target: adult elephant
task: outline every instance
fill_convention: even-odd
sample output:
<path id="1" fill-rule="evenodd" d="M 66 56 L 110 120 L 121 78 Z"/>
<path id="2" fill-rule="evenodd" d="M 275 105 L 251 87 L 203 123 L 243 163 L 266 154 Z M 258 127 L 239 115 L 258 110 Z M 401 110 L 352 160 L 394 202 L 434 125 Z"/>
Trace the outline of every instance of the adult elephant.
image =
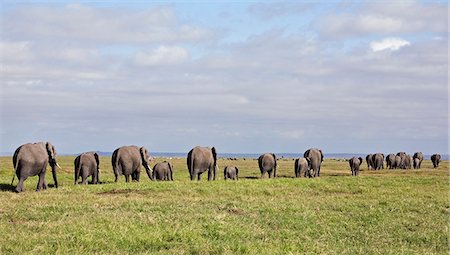
<path id="1" fill-rule="evenodd" d="M 230 179 L 234 180 L 238 180 L 238 175 L 239 169 L 237 167 L 233 166 L 226 166 L 224 169 L 224 180 Z"/>
<path id="2" fill-rule="evenodd" d="M 395 157 L 395 166 L 394 168 L 396 169 L 401 167 L 401 157 L 397 155 Z"/>
<path id="3" fill-rule="evenodd" d="M 433 164 L 433 167 L 436 168 L 438 167 L 441 159 L 441 155 L 439 154 L 434 154 L 431 156 L 431 160 Z"/>
<path id="4" fill-rule="evenodd" d="M 309 164 L 306 158 L 299 158 L 295 160 L 294 168 L 294 172 L 296 177 L 311 177 L 310 175 L 308 166 Z"/>
<path id="5" fill-rule="evenodd" d="M 384 154 L 380 153 L 376 153 L 372 155 L 372 159 L 373 169 L 376 170 L 384 169 Z"/>
<path id="6" fill-rule="evenodd" d="M 368 154 L 366 157 L 366 161 L 368 169 L 369 170 L 373 169 L 373 165 L 372 158 L 373 154 Z"/>
<path id="7" fill-rule="evenodd" d="M 166 161 L 159 163 L 157 163 L 153 168 L 153 172 L 151 177 L 151 174 L 148 170 L 147 173 L 150 179 L 155 180 L 173 181 L 173 168 L 172 164 Z"/>
<path id="8" fill-rule="evenodd" d="M 261 174 L 261 178 L 263 178 L 265 173 L 267 172 L 269 176 L 269 178 L 272 178 L 272 173 L 274 178 L 276 177 L 277 163 L 277 159 L 275 154 L 271 153 L 264 153 L 266 154 L 262 154 L 258 159 L 258 163 L 260 170 Z"/>
<path id="9" fill-rule="evenodd" d="M 363 161 L 362 157 L 354 157 L 349 160 L 349 163 L 352 174 L 352 176 L 358 176 L 359 174 L 359 168 Z"/>
<path id="10" fill-rule="evenodd" d="M 115 182 L 117 182 L 120 175 L 124 175 L 127 183 L 131 180 L 129 178 L 131 174 L 131 176 L 133 181 L 139 182 L 140 176 L 141 164 L 145 168 L 148 174 L 152 171 L 151 170 L 148 164 L 149 158 L 148 150 L 144 147 L 139 147 L 132 145 L 134 146 L 123 146 L 116 149 L 113 153 L 111 163 L 112 161 L 113 172 L 115 176 Z"/>
<path id="11" fill-rule="evenodd" d="M 421 152 L 415 152 L 413 156 L 413 165 L 414 169 L 419 169 L 421 168 L 421 164 L 424 158 L 423 153 Z"/>
<path id="12" fill-rule="evenodd" d="M 216 179 L 217 165 L 217 155 L 215 147 L 210 148 L 208 147 L 203 147 L 197 146 L 189 151 L 187 158 L 187 164 L 190 176 L 191 181 L 195 179 L 196 175 L 199 182 L 201 179 L 201 174 L 206 171 L 208 171 L 208 181 L 214 180 Z"/>
<path id="13" fill-rule="evenodd" d="M 96 185 L 99 181 L 99 176 L 100 166 L 99 157 L 96 152 L 87 152 L 81 154 L 75 158 L 74 163 L 74 174 L 75 172 L 74 185 L 78 184 L 78 180 L 81 175 L 82 180 L 81 184 L 87 184 L 87 178 L 92 175 L 92 183 Z"/>
<path id="14" fill-rule="evenodd" d="M 396 162 L 395 158 L 396 158 L 395 154 L 392 154 L 392 153 L 387 156 L 386 157 L 386 168 L 393 169 L 396 167 Z"/>
<path id="15" fill-rule="evenodd" d="M 408 160 L 409 162 L 409 158 L 407 154 L 405 153 L 407 152 L 398 152 L 396 155 L 400 157 L 400 161 L 399 165 L 396 166 L 401 169 L 406 169 L 407 167 L 406 163 L 407 163 Z"/>
<path id="16" fill-rule="evenodd" d="M 55 187 L 58 188 L 58 182 L 57 178 L 56 167 L 61 168 L 57 162 L 56 157 L 56 151 L 54 146 L 48 142 L 44 143 L 40 142 L 38 143 L 27 143 L 17 148 L 13 156 L 13 163 L 15 174 L 12 180 L 11 185 L 13 184 L 15 176 L 17 175 L 19 182 L 15 189 L 16 192 L 23 192 L 24 190 L 23 183 L 29 177 L 39 175 L 39 180 L 37 185 L 36 192 L 47 188 L 46 177 L 46 168 L 49 163 L 51 167 Z"/>
<path id="17" fill-rule="evenodd" d="M 304 158 L 308 161 L 308 165 L 311 177 L 320 177 L 321 164 L 323 161 L 324 156 L 322 151 L 320 149 L 312 148 L 307 150 L 304 154 Z"/>

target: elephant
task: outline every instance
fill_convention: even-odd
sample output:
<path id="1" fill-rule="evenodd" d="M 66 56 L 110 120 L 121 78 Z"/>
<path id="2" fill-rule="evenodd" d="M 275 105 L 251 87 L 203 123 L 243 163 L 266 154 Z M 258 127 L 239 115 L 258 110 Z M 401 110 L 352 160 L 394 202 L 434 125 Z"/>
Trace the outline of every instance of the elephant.
<path id="1" fill-rule="evenodd" d="M 395 167 L 394 167 L 395 169 L 400 168 L 401 164 L 401 157 L 397 155 L 395 157 Z"/>
<path id="2" fill-rule="evenodd" d="M 400 157 L 400 162 L 397 166 L 397 168 L 404 169 L 406 169 L 406 161 L 409 160 L 408 155 L 407 156 L 406 152 L 398 152 L 396 155 Z"/>
<path id="3" fill-rule="evenodd" d="M 294 168 L 294 172 L 296 177 L 307 177 L 305 176 L 311 177 L 309 170 L 309 164 L 306 158 L 299 158 L 295 160 Z"/>
<path id="4" fill-rule="evenodd" d="M 217 164 L 217 155 L 215 147 L 210 148 L 208 147 L 203 147 L 197 146 L 189 151 L 187 158 L 187 164 L 190 176 L 191 181 L 195 180 L 196 175 L 199 182 L 201 179 L 201 174 L 206 171 L 208 171 L 208 181 L 216 180 Z"/>
<path id="5" fill-rule="evenodd" d="M 403 169 L 411 169 L 412 160 L 413 160 L 411 156 L 412 155 L 404 154 L 403 158 L 400 154 L 400 156 L 402 159 L 402 164 L 401 162 L 402 168 Z"/>
<path id="6" fill-rule="evenodd" d="M 99 155 L 95 152 L 87 152 L 81 154 L 75 158 L 74 163 L 74 174 L 75 172 L 74 184 L 76 185 L 78 184 L 78 180 L 81 174 L 82 180 L 81 184 L 87 184 L 87 178 L 92 175 L 92 183 L 96 185 L 99 181 L 99 173 L 100 169 L 99 162 Z"/>
<path id="7" fill-rule="evenodd" d="M 414 169 L 419 169 L 421 168 L 421 164 L 424 158 L 423 153 L 421 152 L 416 152 L 415 154 L 414 152 L 413 159 L 413 165 Z"/>
<path id="8" fill-rule="evenodd" d="M 354 157 L 349 160 L 349 163 L 352 174 L 352 176 L 358 176 L 359 174 L 359 168 L 363 161 L 362 157 Z"/>
<path id="9" fill-rule="evenodd" d="M 386 168 L 392 169 L 396 168 L 396 162 L 395 158 L 396 158 L 395 154 L 392 154 L 392 153 L 387 156 L 386 157 Z"/>
<path id="10" fill-rule="evenodd" d="M 131 174 L 132 181 L 139 182 L 140 178 L 140 174 L 141 164 L 145 168 L 150 179 L 152 179 L 152 175 L 151 170 L 148 164 L 149 158 L 148 150 L 144 147 L 138 147 L 133 145 L 131 146 L 123 146 L 116 149 L 113 153 L 111 161 L 112 162 L 113 172 L 115 176 L 115 182 L 118 182 L 119 176 L 124 175 L 127 183 L 131 180 L 129 178 Z"/>
<path id="11" fill-rule="evenodd" d="M 369 154 L 366 156 L 366 160 L 368 169 L 369 170 L 373 169 L 373 165 L 372 158 L 373 154 Z"/>
<path id="12" fill-rule="evenodd" d="M 173 181 L 173 165 L 170 163 L 166 161 L 160 163 L 158 163 L 154 165 L 153 169 L 152 178 L 149 179 L 156 180 Z"/>
<path id="13" fill-rule="evenodd" d="M 434 154 L 431 156 L 431 160 L 433 164 L 433 168 L 437 168 L 439 165 L 441 159 L 441 155 L 439 154 Z"/>
<path id="14" fill-rule="evenodd" d="M 311 148 L 304 152 L 304 157 L 308 162 L 308 166 L 311 178 L 312 177 L 320 177 L 321 164 L 323 161 L 324 156 L 322 151 L 320 149 L 312 148 Z"/>
<path id="15" fill-rule="evenodd" d="M 227 179 L 238 180 L 238 175 L 239 169 L 237 167 L 233 166 L 226 166 L 224 169 L 224 179 L 227 180 Z"/>
<path id="16" fill-rule="evenodd" d="M 47 164 L 50 164 L 51 168 L 55 187 L 58 188 L 58 182 L 56 170 L 57 167 L 61 169 L 56 159 L 56 151 L 54 146 L 49 142 L 43 143 L 44 142 L 30 143 L 24 144 L 17 148 L 13 156 L 13 163 L 15 174 L 12 180 L 11 185 L 13 184 L 15 176 L 17 175 L 19 182 L 15 189 L 17 193 L 25 191 L 23 185 L 25 180 L 29 177 L 39 175 L 39 180 L 37 186 L 36 191 L 40 191 L 42 189 L 47 189 L 46 176 L 46 172 Z"/>
<path id="17" fill-rule="evenodd" d="M 376 153 L 372 155 L 372 166 L 374 170 L 377 170 L 384 169 L 384 154 L 380 153 Z"/>
<path id="18" fill-rule="evenodd" d="M 272 173 L 274 178 L 276 177 L 277 163 L 277 159 L 275 154 L 271 153 L 264 153 L 266 154 L 262 154 L 258 159 L 258 163 L 260 170 L 261 174 L 261 178 L 263 178 L 265 173 L 267 172 L 269 176 L 269 178 L 272 178 Z"/>

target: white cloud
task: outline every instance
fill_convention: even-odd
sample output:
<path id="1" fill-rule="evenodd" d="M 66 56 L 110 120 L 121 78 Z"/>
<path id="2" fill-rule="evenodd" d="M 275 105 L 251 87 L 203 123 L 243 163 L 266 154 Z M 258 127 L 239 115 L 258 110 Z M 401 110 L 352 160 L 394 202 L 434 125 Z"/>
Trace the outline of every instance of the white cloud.
<path id="1" fill-rule="evenodd" d="M 325 16 L 319 16 L 314 23 L 314 26 L 322 37 L 329 38 L 336 38 L 349 39 L 349 37 L 359 37 L 374 34 L 386 36 L 399 35 L 407 33 L 416 33 L 420 32 L 427 33 L 442 33 L 446 35 L 448 31 L 447 25 L 448 9 L 448 5 L 444 3 L 433 2 L 427 3 L 416 1 L 397 1 L 382 3 L 368 1 L 360 5 L 349 13 L 347 9 L 345 12 L 333 12 Z"/>
<path id="2" fill-rule="evenodd" d="M 74 42 L 115 44 L 120 43 L 133 44 L 156 43 L 171 43 L 183 41 L 198 42 L 211 39 L 214 35 L 211 30 L 201 27 L 188 24 L 180 25 L 172 8 L 166 7 L 158 7 L 139 10 L 108 8 L 97 8 L 76 4 L 63 7 L 57 6 L 41 6 L 25 5 L 19 6 L 6 14 L 3 18 L 2 33 L 14 40 L 21 40 L 32 37 L 37 37 L 41 40 L 45 39 Z"/>
<path id="3" fill-rule="evenodd" d="M 388 49 L 394 51 L 398 50 L 403 47 L 405 46 L 409 46 L 410 42 L 400 38 L 390 37 L 392 38 L 385 38 L 380 41 L 372 41 L 370 44 L 371 49 L 375 52 L 386 50 Z"/>
<path id="4" fill-rule="evenodd" d="M 189 56 L 188 52 L 185 48 L 177 46 L 164 46 L 164 45 L 147 52 L 141 51 L 137 52 L 135 56 L 135 60 L 136 64 L 141 65 L 167 65 L 178 64 L 183 62 L 187 60 Z"/>

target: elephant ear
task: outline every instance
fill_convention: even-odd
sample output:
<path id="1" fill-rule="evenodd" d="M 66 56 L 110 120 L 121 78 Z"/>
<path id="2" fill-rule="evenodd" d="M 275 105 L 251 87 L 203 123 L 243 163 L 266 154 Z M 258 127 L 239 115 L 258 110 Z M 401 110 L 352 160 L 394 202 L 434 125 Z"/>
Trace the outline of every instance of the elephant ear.
<path id="1" fill-rule="evenodd" d="M 321 151 L 323 150 L 319 150 L 319 151 L 321 155 L 321 162 L 323 162 L 324 156 L 323 152 Z"/>
<path id="2" fill-rule="evenodd" d="M 239 167 L 235 167 L 236 171 L 236 176 L 238 176 L 239 169 L 237 168 Z"/>
<path id="3" fill-rule="evenodd" d="M 96 161 L 97 165 L 97 168 L 101 167 L 99 165 L 99 156 L 97 152 L 94 152 L 94 157 Z"/>
<path id="4" fill-rule="evenodd" d="M 146 148 L 144 147 L 140 147 L 140 152 L 141 158 L 143 162 L 148 162 L 148 152 Z"/>
<path id="5" fill-rule="evenodd" d="M 215 147 L 212 147 L 211 150 L 214 160 L 214 165 L 218 164 L 217 163 L 217 155 Z"/>
<path id="6" fill-rule="evenodd" d="M 304 158 L 308 158 L 309 156 L 310 149 L 309 148 L 306 152 L 305 150 L 304 156 L 303 154 Z"/>
<path id="7" fill-rule="evenodd" d="M 275 163 L 275 167 L 277 167 L 277 158 L 275 154 L 273 152 L 272 155 L 274 159 Z"/>
<path id="8" fill-rule="evenodd" d="M 46 145 L 46 149 L 50 160 L 53 161 L 54 161 L 56 156 L 56 152 L 54 146 L 49 142 L 47 142 Z"/>
<path id="9" fill-rule="evenodd" d="M 360 166 L 363 162 L 363 159 L 364 158 L 360 157 L 358 158 L 360 163 L 359 162 Z"/>

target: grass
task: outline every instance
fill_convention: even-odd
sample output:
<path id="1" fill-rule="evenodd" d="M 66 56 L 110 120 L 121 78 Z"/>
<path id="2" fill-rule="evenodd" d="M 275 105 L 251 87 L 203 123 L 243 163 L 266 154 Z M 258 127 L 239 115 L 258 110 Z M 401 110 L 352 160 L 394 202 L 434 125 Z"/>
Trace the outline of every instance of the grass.
<path id="1" fill-rule="evenodd" d="M 25 183 L 26 192 L 19 194 L 11 192 L 12 165 L 10 157 L 0 157 L 0 254 L 94 254 L 324 254 L 448 254 L 448 242 L 449 182 L 448 161 L 444 161 L 437 170 L 431 169 L 431 161 L 425 161 L 421 170 L 403 170 L 361 171 L 359 177 L 351 177 L 347 161 L 326 159 L 321 172 L 322 177 L 314 179 L 294 178 L 293 159 L 284 159 L 279 161 L 278 179 L 255 179 L 259 174 L 256 160 L 251 159 L 234 161 L 222 159 L 218 163 L 221 169 L 226 165 L 237 165 L 240 170 L 240 181 L 223 181 L 223 174 L 219 170 L 219 181 L 207 182 L 205 173 L 201 182 L 189 182 L 185 159 L 170 159 L 174 166 L 174 182 L 151 182 L 143 172 L 140 183 L 125 183 L 124 176 L 115 184 L 109 157 L 101 157 L 101 185 L 73 186 L 73 157 L 59 157 L 59 162 L 63 169 L 59 171 L 60 188 L 36 192 L 37 177 L 29 178 Z M 53 183 L 49 170 L 46 181 Z"/>

